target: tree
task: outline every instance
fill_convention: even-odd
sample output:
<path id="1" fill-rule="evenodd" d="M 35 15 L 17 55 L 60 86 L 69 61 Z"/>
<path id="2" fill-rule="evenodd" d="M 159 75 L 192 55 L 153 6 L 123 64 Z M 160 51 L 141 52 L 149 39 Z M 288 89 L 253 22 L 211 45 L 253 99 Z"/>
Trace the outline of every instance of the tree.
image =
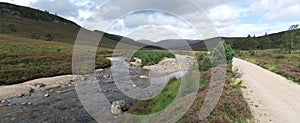
<path id="1" fill-rule="evenodd" d="M 287 33 L 286 31 L 282 38 L 283 42 L 281 45 L 281 50 L 285 50 L 286 51 L 290 54 L 293 54 L 294 49 L 295 51 L 296 45 L 295 43 L 297 39 L 296 33 L 296 29 L 298 29 L 299 25 L 297 24 L 293 25 L 291 25 L 288 30 Z"/>
<path id="2" fill-rule="evenodd" d="M 245 39 L 244 40 L 244 44 L 242 45 L 243 47 L 243 49 L 248 50 L 252 50 L 256 49 L 259 45 L 259 43 L 256 39 L 258 38 L 252 38 L 250 34 L 249 34 L 247 38 Z"/>
<path id="3" fill-rule="evenodd" d="M 227 64 L 231 65 L 233 60 L 233 58 L 235 54 L 234 50 L 232 49 L 230 45 L 226 44 L 225 41 L 221 41 L 223 42 L 220 42 L 212 52 L 212 60 L 213 64 L 211 65 L 216 66 L 222 64 Z"/>
<path id="4" fill-rule="evenodd" d="M 268 36 L 264 36 L 260 38 L 259 39 L 259 45 L 260 43 L 259 47 L 261 50 L 268 49 L 272 48 L 273 44 L 273 43 L 270 37 Z"/>

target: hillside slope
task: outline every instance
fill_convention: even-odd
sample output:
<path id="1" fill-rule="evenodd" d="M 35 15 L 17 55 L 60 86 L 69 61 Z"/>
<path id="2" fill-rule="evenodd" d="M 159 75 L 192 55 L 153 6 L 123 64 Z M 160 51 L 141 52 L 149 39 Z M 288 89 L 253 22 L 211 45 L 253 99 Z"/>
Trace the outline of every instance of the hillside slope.
<path id="1" fill-rule="evenodd" d="M 73 44 L 79 31 L 81 27 L 75 23 L 71 21 L 50 13 L 47 11 L 43 11 L 27 7 L 20 6 L 7 3 L 0 2 L 0 34 L 4 34 L 16 37 L 20 37 L 29 39 L 33 39 L 48 40 L 50 35 L 51 41 L 54 41 L 66 43 Z M 99 46 L 110 48 L 114 48 L 118 42 L 122 39 L 122 43 L 128 44 L 129 45 L 144 46 L 144 44 L 136 42 L 129 38 L 121 36 L 105 33 L 101 31 L 90 31 L 91 34 L 95 34 L 94 32 L 100 33 L 104 35 Z"/>

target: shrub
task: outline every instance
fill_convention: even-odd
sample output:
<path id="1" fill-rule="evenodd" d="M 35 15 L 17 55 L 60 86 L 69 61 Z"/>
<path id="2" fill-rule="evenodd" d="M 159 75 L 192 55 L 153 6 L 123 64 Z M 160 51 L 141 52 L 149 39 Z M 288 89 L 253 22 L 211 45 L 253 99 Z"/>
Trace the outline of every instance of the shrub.
<path id="1" fill-rule="evenodd" d="M 263 52 L 263 56 L 272 56 L 272 53 L 265 51 Z"/>
<path id="2" fill-rule="evenodd" d="M 162 59 L 166 57 L 169 58 L 175 58 L 175 55 L 169 52 L 165 51 L 155 51 L 147 50 L 143 50 L 141 51 L 137 51 L 133 56 L 141 59 L 142 60 L 142 64 L 143 66 L 148 65 L 153 65 L 159 63 Z"/>
<path id="3" fill-rule="evenodd" d="M 9 34 L 15 32 L 17 32 L 16 26 L 13 24 L 6 24 L 2 23 L 0 26 L 0 34 Z"/>
<path id="4" fill-rule="evenodd" d="M 251 50 L 249 51 L 248 51 L 251 56 L 257 55 L 256 54 L 256 52 L 252 50 Z"/>
<path id="5" fill-rule="evenodd" d="M 209 70 L 210 67 L 211 69 L 211 60 L 209 56 L 205 56 L 207 57 L 204 57 L 202 61 L 200 61 L 199 66 L 199 70 L 201 71 L 205 71 Z"/>
<path id="6" fill-rule="evenodd" d="M 231 65 L 232 63 L 233 58 L 235 54 L 234 50 L 232 49 L 230 45 L 227 44 L 223 41 L 219 43 L 214 49 L 212 53 L 212 58 L 213 66 L 216 66 L 222 64 L 227 64 Z"/>
<path id="7" fill-rule="evenodd" d="M 45 36 L 45 40 L 48 41 L 52 41 L 54 38 L 54 36 L 49 33 L 46 33 Z"/>
<path id="8" fill-rule="evenodd" d="M 30 38 L 33 39 L 37 39 L 35 40 L 40 39 L 40 35 L 34 32 L 32 32 Z"/>
<path id="9" fill-rule="evenodd" d="M 199 70 L 201 71 L 205 71 L 209 70 L 212 66 L 210 57 L 209 56 L 205 56 L 202 54 L 200 55 L 199 55 L 197 59 L 198 60 L 197 63 L 198 61 Z"/>

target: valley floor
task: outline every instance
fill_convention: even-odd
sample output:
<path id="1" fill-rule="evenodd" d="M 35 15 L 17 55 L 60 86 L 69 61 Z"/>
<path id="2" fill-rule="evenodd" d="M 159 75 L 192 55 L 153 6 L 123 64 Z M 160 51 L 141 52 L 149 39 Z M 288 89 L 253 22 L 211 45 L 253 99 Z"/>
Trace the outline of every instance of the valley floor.
<path id="1" fill-rule="evenodd" d="M 244 97 L 247 98 L 248 103 L 250 104 L 251 110 L 254 116 L 255 122 L 260 122 L 267 123 L 265 122 L 284 123 L 294 123 L 300 121 L 299 113 L 300 115 L 300 86 L 281 76 L 267 70 L 256 65 L 240 59 L 235 58 L 233 64 L 234 67 L 239 69 L 243 74 L 242 79 L 247 86 L 247 89 L 244 89 Z"/>

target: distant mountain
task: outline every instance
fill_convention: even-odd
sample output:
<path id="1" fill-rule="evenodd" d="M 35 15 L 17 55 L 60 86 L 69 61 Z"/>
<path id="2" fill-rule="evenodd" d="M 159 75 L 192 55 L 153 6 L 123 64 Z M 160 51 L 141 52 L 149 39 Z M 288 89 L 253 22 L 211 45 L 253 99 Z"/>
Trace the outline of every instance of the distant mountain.
<path id="1" fill-rule="evenodd" d="M 184 39 L 166 39 L 168 40 L 164 40 L 157 42 L 156 42 L 153 44 L 167 49 L 176 49 L 182 47 L 188 47 L 190 45 L 195 44 L 202 41 L 198 40 L 194 40 Z"/>
<path id="2" fill-rule="evenodd" d="M 143 40 L 139 40 L 135 41 L 138 42 L 149 45 L 154 45 L 156 43 L 150 40 L 142 39 Z"/>

